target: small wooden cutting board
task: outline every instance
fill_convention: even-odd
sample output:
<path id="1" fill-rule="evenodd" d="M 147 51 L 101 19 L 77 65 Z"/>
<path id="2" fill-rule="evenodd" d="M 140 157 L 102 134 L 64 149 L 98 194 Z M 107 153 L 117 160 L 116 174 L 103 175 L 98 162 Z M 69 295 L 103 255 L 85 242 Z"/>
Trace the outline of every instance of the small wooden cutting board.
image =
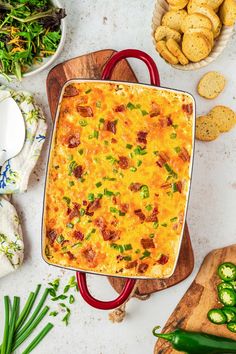
<path id="1" fill-rule="evenodd" d="M 231 338 L 236 340 L 236 334 L 229 331 L 225 325 L 213 325 L 207 318 L 207 314 L 210 309 L 216 307 L 222 307 L 218 301 L 216 285 L 221 282 L 217 274 L 217 269 L 220 264 L 224 262 L 232 262 L 236 264 L 236 244 L 228 247 L 220 249 L 217 249 L 208 254 L 204 260 L 200 269 L 194 281 L 177 306 L 167 322 L 163 330 L 163 333 L 170 332 L 177 328 L 181 328 L 191 331 L 199 331 L 220 336 Z M 176 354 L 181 352 L 173 350 L 169 342 L 158 340 L 154 352 L 156 354 Z"/>
<path id="2" fill-rule="evenodd" d="M 105 49 L 77 57 L 66 61 L 57 65 L 53 68 L 50 71 L 47 78 L 47 91 L 49 106 L 52 118 L 54 121 L 61 90 L 66 81 L 76 78 L 89 79 L 100 79 L 103 68 L 106 63 L 116 51 L 109 49 Z M 194 266 L 194 257 L 189 232 L 186 224 L 179 258 L 175 272 L 171 278 L 164 280 L 146 280 L 140 281 L 137 291 L 138 295 L 144 295 L 153 293 L 165 289 L 182 281 L 190 275 Z M 127 60 L 123 60 L 118 63 L 113 72 L 111 79 L 130 82 L 139 82 Z M 119 292 L 122 290 L 124 282 L 122 278 L 117 278 L 110 277 L 109 280 L 112 286 Z"/>

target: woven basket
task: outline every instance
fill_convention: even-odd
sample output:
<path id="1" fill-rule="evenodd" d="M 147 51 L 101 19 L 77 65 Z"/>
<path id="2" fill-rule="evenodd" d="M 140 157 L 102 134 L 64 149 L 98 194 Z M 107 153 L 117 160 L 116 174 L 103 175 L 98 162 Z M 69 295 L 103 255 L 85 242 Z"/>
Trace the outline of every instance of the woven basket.
<path id="1" fill-rule="evenodd" d="M 219 37 L 216 41 L 212 51 L 207 58 L 196 63 L 191 63 L 187 65 L 171 65 L 177 69 L 187 71 L 192 70 L 196 70 L 206 66 L 213 62 L 223 51 L 231 37 L 233 33 L 234 27 L 223 26 L 221 33 Z M 157 27 L 161 25 L 161 20 L 163 16 L 169 9 L 169 4 L 164 0 L 157 0 L 156 2 L 152 20 L 152 32 L 153 42 L 155 46 L 156 44 L 154 36 Z"/>

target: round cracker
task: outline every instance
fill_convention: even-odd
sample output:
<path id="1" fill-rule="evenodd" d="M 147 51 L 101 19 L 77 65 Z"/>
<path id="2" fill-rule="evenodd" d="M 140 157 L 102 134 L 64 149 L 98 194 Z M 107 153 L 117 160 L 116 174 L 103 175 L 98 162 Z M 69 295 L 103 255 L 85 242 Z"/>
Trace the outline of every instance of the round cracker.
<path id="1" fill-rule="evenodd" d="M 159 41 L 158 43 L 157 41 L 156 48 L 157 50 L 160 54 L 166 61 L 172 65 L 175 65 L 179 63 L 179 62 L 178 58 L 173 55 L 168 49 L 166 45 L 165 41 Z"/>
<path id="2" fill-rule="evenodd" d="M 170 10 L 172 10 L 177 11 L 186 7 L 188 3 L 188 0 L 167 0 L 167 2 L 168 2 L 170 6 Z"/>
<path id="3" fill-rule="evenodd" d="M 196 137 L 198 140 L 205 141 L 211 141 L 216 139 L 219 135 L 220 134 L 218 126 L 212 121 L 208 119 L 208 116 L 201 116 L 197 118 L 196 123 Z"/>
<path id="4" fill-rule="evenodd" d="M 220 19 L 211 7 L 207 5 L 199 5 L 194 2 L 196 0 L 190 0 L 189 4 L 188 5 L 188 12 L 189 14 L 198 13 L 203 15 L 209 18 L 212 23 L 214 36 L 216 38 L 220 33 L 222 26 Z"/>
<path id="5" fill-rule="evenodd" d="M 206 28 L 210 30 L 212 30 L 212 23 L 209 18 L 201 14 L 195 13 L 194 14 L 188 15 L 185 17 L 182 23 L 181 28 L 182 32 L 186 32 L 188 29 L 195 28 L 202 28 L 200 27 Z"/>
<path id="6" fill-rule="evenodd" d="M 195 32 L 197 33 L 185 33 L 183 37 L 182 48 L 182 50 L 184 54 L 190 61 L 194 62 L 198 62 L 204 59 L 210 54 L 211 50 L 211 45 L 207 38 L 203 35 L 203 34 Z"/>
<path id="7" fill-rule="evenodd" d="M 180 10 L 176 11 L 169 11 L 165 13 L 162 19 L 162 25 L 166 26 L 179 32 L 181 32 L 181 25 L 187 15 L 187 12 L 184 10 Z"/>
<path id="8" fill-rule="evenodd" d="M 199 6 L 206 5 L 210 7 L 214 10 L 218 10 L 216 9 L 222 4 L 224 0 L 193 0 L 196 5 L 201 5 Z"/>
<path id="9" fill-rule="evenodd" d="M 215 98 L 224 90 L 226 82 L 225 77 L 221 74 L 217 72 L 208 72 L 201 78 L 198 84 L 198 91 L 199 95 L 205 98 L 209 99 L 213 99 Z"/>
<path id="10" fill-rule="evenodd" d="M 226 132 L 230 130 L 235 126 L 236 122 L 236 116 L 234 111 L 228 107 L 221 105 L 217 106 L 216 106 L 210 111 L 208 115 L 211 121 L 215 123 L 218 127 L 220 132 Z"/>
<path id="11" fill-rule="evenodd" d="M 166 26 L 158 26 L 155 33 L 155 38 L 156 42 L 162 41 L 163 40 L 167 40 L 171 38 L 175 39 L 178 42 L 182 41 L 181 40 L 181 34 L 177 31 Z"/>
<path id="12" fill-rule="evenodd" d="M 166 45 L 169 51 L 176 57 L 177 57 L 181 65 L 186 65 L 190 62 L 189 61 L 183 53 L 178 43 L 174 40 L 173 39 L 169 39 L 166 43 Z"/>
<path id="13" fill-rule="evenodd" d="M 235 24 L 236 18 L 236 2 L 233 0 L 225 0 L 223 4 L 220 9 L 219 16 L 220 14 L 220 18 L 224 25 L 228 26 L 232 26 Z"/>
<path id="14" fill-rule="evenodd" d="M 212 31 L 206 28 L 202 28 L 204 27 L 200 28 L 191 28 L 187 31 L 184 33 L 188 34 L 195 33 L 199 33 L 205 36 L 208 40 L 211 45 L 211 50 L 214 45 L 214 36 Z"/>

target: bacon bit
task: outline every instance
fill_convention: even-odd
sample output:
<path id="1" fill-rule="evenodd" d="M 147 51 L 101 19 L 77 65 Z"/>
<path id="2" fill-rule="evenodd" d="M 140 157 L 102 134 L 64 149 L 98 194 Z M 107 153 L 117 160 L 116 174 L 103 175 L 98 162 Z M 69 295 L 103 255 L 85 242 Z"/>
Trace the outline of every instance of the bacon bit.
<path id="1" fill-rule="evenodd" d="M 147 140 L 146 138 L 148 134 L 148 132 L 140 131 L 137 133 L 137 142 L 139 143 L 147 145 L 145 144 L 147 144 Z"/>
<path id="2" fill-rule="evenodd" d="M 74 203 L 74 207 L 73 208 L 68 215 L 69 215 L 69 219 L 70 221 L 75 217 L 80 215 L 79 209 L 80 207 L 80 205 L 76 203 Z"/>
<path id="3" fill-rule="evenodd" d="M 52 246 L 57 237 L 58 236 L 56 231 L 54 229 L 50 229 L 52 230 L 47 231 L 46 236 L 48 237 L 50 245 Z"/>
<path id="4" fill-rule="evenodd" d="M 123 213 L 127 213 L 129 208 L 129 204 L 125 203 L 121 204 L 120 205 L 120 211 Z"/>
<path id="5" fill-rule="evenodd" d="M 137 192 L 141 189 L 142 185 L 141 183 L 131 183 L 129 187 L 129 189 L 133 192 Z"/>
<path id="6" fill-rule="evenodd" d="M 157 215 L 149 215 L 151 216 L 147 216 L 145 221 L 148 222 L 158 222 L 158 218 Z"/>
<path id="7" fill-rule="evenodd" d="M 68 208 L 67 210 L 67 214 L 68 216 L 71 212 L 72 211 L 71 208 Z"/>
<path id="8" fill-rule="evenodd" d="M 114 108 L 115 113 L 116 112 L 124 112 L 126 108 L 124 105 L 120 105 Z"/>
<path id="9" fill-rule="evenodd" d="M 88 202 L 86 200 L 82 200 L 84 201 L 82 202 L 83 206 L 87 206 Z"/>
<path id="10" fill-rule="evenodd" d="M 115 241 L 119 239 L 119 231 L 112 230 L 105 228 L 102 231 L 101 229 L 102 235 L 104 240 L 106 241 L 110 240 Z"/>
<path id="11" fill-rule="evenodd" d="M 79 146 L 80 144 L 80 135 L 81 134 L 77 133 L 76 134 L 69 136 L 68 141 L 68 147 L 71 148 L 75 148 Z"/>
<path id="12" fill-rule="evenodd" d="M 148 266 L 148 264 L 144 263 L 140 263 L 138 267 L 138 271 L 139 273 L 143 273 L 147 270 Z"/>
<path id="13" fill-rule="evenodd" d="M 177 230 L 178 228 L 178 224 L 176 222 L 172 227 L 173 230 Z"/>
<path id="14" fill-rule="evenodd" d="M 160 107 L 157 103 L 153 102 L 152 103 L 152 110 L 151 110 L 149 115 L 150 115 L 151 118 L 160 115 L 161 112 Z"/>
<path id="15" fill-rule="evenodd" d="M 96 198 L 96 199 L 88 204 L 86 210 L 85 214 L 87 215 L 93 216 L 92 215 L 94 214 L 91 215 L 91 213 L 92 213 L 101 207 L 100 201 L 102 200 L 100 198 Z"/>
<path id="16" fill-rule="evenodd" d="M 80 165 L 79 165 L 75 167 L 72 173 L 73 173 L 73 175 L 77 178 L 81 178 L 83 173 L 83 167 Z"/>
<path id="17" fill-rule="evenodd" d="M 104 229 L 106 227 L 106 223 L 104 218 L 102 217 L 98 217 L 100 218 L 96 218 L 94 221 L 94 225 L 100 228 L 100 229 Z"/>
<path id="18" fill-rule="evenodd" d="M 70 260 L 74 260 L 75 258 L 75 256 L 69 251 L 65 253 L 68 255 L 68 256 Z"/>
<path id="19" fill-rule="evenodd" d="M 118 163 L 120 168 L 123 169 L 128 169 L 129 165 L 129 161 L 127 157 L 123 156 L 119 156 L 119 161 Z"/>
<path id="20" fill-rule="evenodd" d="M 89 106 L 79 106 L 78 104 L 77 108 L 77 112 L 83 117 L 93 117 L 93 111 L 91 107 Z"/>
<path id="21" fill-rule="evenodd" d="M 155 248 L 155 245 L 153 240 L 149 238 L 142 238 L 141 240 L 141 244 L 144 249 L 146 249 Z"/>
<path id="22" fill-rule="evenodd" d="M 137 215 L 142 223 L 143 222 L 145 221 L 145 215 L 142 211 L 141 209 L 136 209 L 138 210 L 134 210 L 135 215 Z"/>
<path id="23" fill-rule="evenodd" d="M 114 196 L 112 198 L 112 203 L 116 205 L 117 203 L 117 198 L 118 197 Z"/>
<path id="24" fill-rule="evenodd" d="M 151 215 L 147 216 L 145 221 L 148 222 L 158 222 L 158 218 L 157 216 L 158 212 L 158 208 L 154 208 Z"/>
<path id="25" fill-rule="evenodd" d="M 88 262 L 93 262 L 94 259 L 96 255 L 96 252 L 91 248 L 93 247 L 90 247 L 82 251 L 82 253 Z"/>
<path id="26" fill-rule="evenodd" d="M 158 166 L 162 168 L 165 163 L 167 163 L 168 159 L 169 161 L 169 156 L 164 152 L 159 152 L 159 158 L 157 162 L 156 163 Z"/>
<path id="27" fill-rule="evenodd" d="M 171 188 L 172 184 L 170 183 L 165 183 L 161 185 L 162 190 L 163 189 L 167 189 Z"/>
<path id="28" fill-rule="evenodd" d="M 182 106 L 182 110 L 188 114 L 189 114 L 189 115 L 193 113 L 193 107 L 192 103 L 190 104 L 183 104 Z"/>
<path id="29" fill-rule="evenodd" d="M 171 126 L 173 123 L 173 122 L 170 116 L 168 116 L 167 119 L 167 126 Z"/>
<path id="30" fill-rule="evenodd" d="M 64 93 L 64 97 L 73 97 L 79 94 L 80 92 L 76 87 L 72 85 L 69 85 L 65 88 Z"/>
<path id="31" fill-rule="evenodd" d="M 187 148 L 182 148 L 182 149 L 178 156 L 185 162 L 188 161 L 189 163 L 190 159 L 190 156 L 187 150 L 185 149 Z"/>
<path id="32" fill-rule="evenodd" d="M 127 263 L 125 268 L 127 269 L 131 269 L 136 267 L 138 262 L 136 261 L 138 260 L 134 260 L 134 261 Z"/>
<path id="33" fill-rule="evenodd" d="M 113 138 L 111 139 L 111 143 L 117 143 L 117 140 Z"/>
<path id="34" fill-rule="evenodd" d="M 106 120 L 104 123 L 104 128 L 105 130 L 113 133 L 114 134 L 116 134 L 116 121 L 112 121 Z"/>
<path id="35" fill-rule="evenodd" d="M 182 191 L 182 182 L 180 181 L 179 180 L 176 184 L 178 192 L 181 193 Z"/>
<path id="36" fill-rule="evenodd" d="M 169 259 L 169 257 L 165 255 L 162 254 L 159 260 L 158 261 L 159 264 L 163 265 L 167 263 Z"/>
<path id="37" fill-rule="evenodd" d="M 84 235 L 81 231 L 75 230 L 73 233 L 73 237 L 77 240 L 83 241 L 82 240 L 84 239 Z"/>

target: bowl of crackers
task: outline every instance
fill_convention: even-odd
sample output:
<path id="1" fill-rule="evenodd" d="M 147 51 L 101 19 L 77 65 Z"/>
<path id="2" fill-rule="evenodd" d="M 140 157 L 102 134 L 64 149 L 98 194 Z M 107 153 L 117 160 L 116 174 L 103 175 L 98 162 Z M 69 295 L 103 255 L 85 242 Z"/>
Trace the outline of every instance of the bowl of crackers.
<path id="1" fill-rule="evenodd" d="M 236 0 L 157 0 L 153 16 L 152 25 L 152 34 L 155 47 L 160 56 L 168 63 L 177 69 L 186 70 L 195 70 L 204 67 L 212 62 L 222 53 L 233 33 L 236 16 Z"/>

